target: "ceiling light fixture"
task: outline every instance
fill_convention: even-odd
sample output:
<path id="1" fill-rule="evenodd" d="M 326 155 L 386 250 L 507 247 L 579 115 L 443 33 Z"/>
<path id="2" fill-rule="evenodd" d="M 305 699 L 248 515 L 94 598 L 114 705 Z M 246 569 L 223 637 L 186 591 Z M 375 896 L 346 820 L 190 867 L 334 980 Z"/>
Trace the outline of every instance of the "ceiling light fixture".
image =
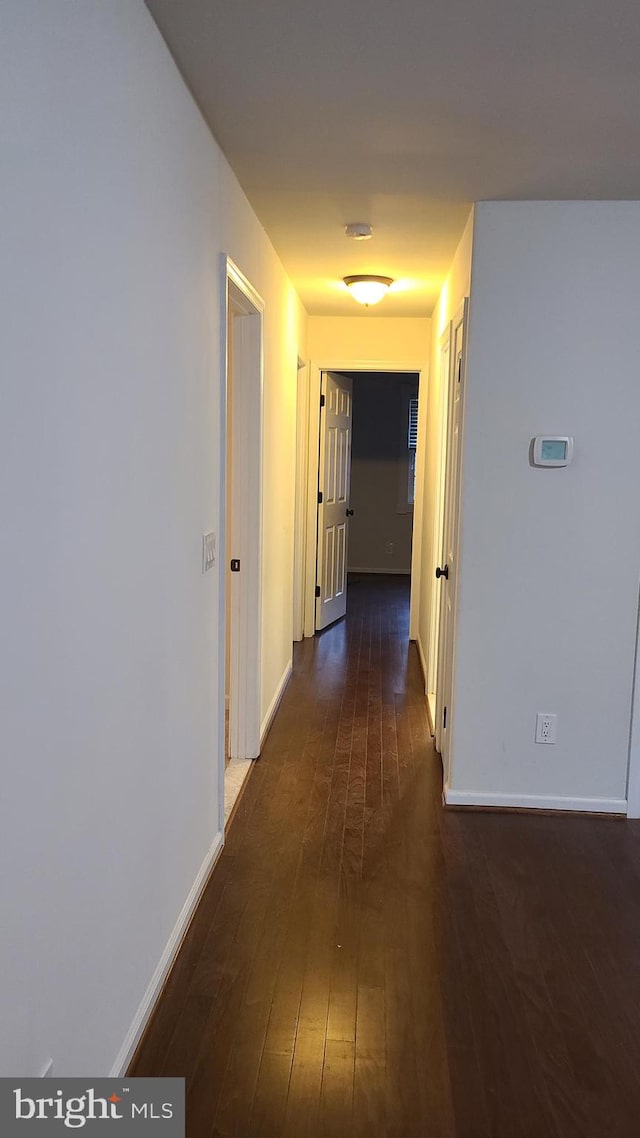
<path id="1" fill-rule="evenodd" d="M 372 227 L 369 223 L 353 222 L 355 223 L 350 223 L 345 226 L 345 235 L 350 238 L 357 240 L 366 240 L 372 238 Z"/>
<path id="2" fill-rule="evenodd" d="M 368 306 L 378 303 L 382 299 L 393 282 L 392 278 L 379 275 L 352 275 L 343 278 L 345 284 L 350 290 L 356 301 L 363 305 Z"/>

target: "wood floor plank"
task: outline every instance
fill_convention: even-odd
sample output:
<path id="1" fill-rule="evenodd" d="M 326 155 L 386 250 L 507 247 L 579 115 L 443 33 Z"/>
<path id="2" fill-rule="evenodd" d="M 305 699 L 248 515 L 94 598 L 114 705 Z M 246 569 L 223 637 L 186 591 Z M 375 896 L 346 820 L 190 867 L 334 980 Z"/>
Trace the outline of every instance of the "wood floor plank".
<path id="1" fill-rule="evenodd" d="M 383 988 L 358 987 L 353 1099 L 353 1135 L 361 1135 L 388 1132 L 388 1115 L 389 1103 L 386 1091 L 385 1001 L 385 993 Z"/>
<path id="2" fill-rule="evenodd" d="M 252 1113 L 248 1130 L 254 1138 L 272 1138 L 283 1133 L 288 1099 L 291 1068 L 291 1053 L 283 1054 L 264 1052 L 254 1098 Z"/>
<path id="3" fill-rule="evenodd" d="M 300 1026 L 297 1034 L 291 1074 L 283 1134 L 285 1138 L 309 1138 L 319 1132 L 320 1107 L 325 1048 L 325 1026 L 320 1015 L 317 1025 L 307 1020 Z"/>
<path id="4" fill-rule="evenodd" d="M 333 1042 L 346 1042 L 355 1043 L 359 953 L 359 944 L 361 924 L 361 913 L 350 894 L 344 892 L 338 909 L 332 965 L 327 1023 L 327 1040 Z"/>
<path id="5" fill-rule="evenodd" d="M 349 1133 L 353 1106 L 355 1052 L 355 1043 L 351 1041 L 327 1039 L 325 1049 L 319 1115 L 319 1132 L 326 1138 L 343 1138 L 345 1132 Z"/>

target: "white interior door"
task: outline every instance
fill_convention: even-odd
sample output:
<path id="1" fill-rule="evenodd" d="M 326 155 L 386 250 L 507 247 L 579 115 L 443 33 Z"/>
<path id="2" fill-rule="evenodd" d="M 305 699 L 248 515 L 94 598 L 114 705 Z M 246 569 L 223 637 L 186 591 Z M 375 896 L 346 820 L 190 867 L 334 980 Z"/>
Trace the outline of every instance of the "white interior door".
<path id="1" fill-rule="evenodd" d="M 352 381 L 336 373 L 322 372 L 321 393 L 316 585 L 316 630 L 320 630 L 346 614 L 347 594 L 347 555 L 352 429 Z"/>
<path id="2" fill-rule="evenodd" d="M 223 597 L 223 627 L 228 623 L 225 650 L 220 663 L 227 677 L 224 689 L 229 704 L 228 757 L 232 759 L 254 759 L 260 754 L 261 698 L 262 484 L 262 371 L 263 307 L 261 298 L 228 258 L 225 263 L 227 297 L 226 392 L 223 412 L 225 425 L 225 449 L 229 449 L 229 476 L 228 497 L 221 512 L 226 521 L 221 542 L 220 555 L 225 574 Z"/>
<path id="3" fill-rule="evenodd" d="M 436 718 L 436 746 L 442 755 L 445 787 L 449 781 L 450 765 L 450 738 L 452 707 L 453 667 L 458 561 L 458 536 L 461 441 L 460 437 L 464 389 L 464 352 L 467 304 L 466 299 L 453 320 L 450 359 L 451 363 L 449 387 L 447 446 L 445 482 L 443 543 L 441 563 L 436 570 L 440 591 L 438 664 Z"/>

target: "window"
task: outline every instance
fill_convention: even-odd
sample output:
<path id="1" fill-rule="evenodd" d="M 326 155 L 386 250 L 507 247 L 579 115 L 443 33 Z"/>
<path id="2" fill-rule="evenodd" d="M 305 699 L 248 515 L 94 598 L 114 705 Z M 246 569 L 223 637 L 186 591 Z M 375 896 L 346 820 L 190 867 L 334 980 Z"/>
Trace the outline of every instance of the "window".
<path id="1" fill-rule="evenodd" d="M 409 396 L 408 405 L 408 438 L 407 445 L 409 449 L 415 450 L 417 446 L 418 417 L 418 394 Z"/>
<path id="2" fill-rule="evenodd" d="M 418 422 L 418 394 L 410 396 L 408 402 L 408 418 L 407 445 L 409 453 L 408 470 L 407 500 L 409 505 L 413 506 L 415 499 L 416 457 Z"/>
<path id="3" fill-rule="evenodd" d="M 402 414 L 402 420 L 399 426 L 401 433 L 398 442 L 399 448 L 399 472 L 397 513 L 411 513 L 414 508 L 416 472 L 416 458 L 418 423 L 418 394 L 414 383 L 405 383 L 401 402 Z"/>

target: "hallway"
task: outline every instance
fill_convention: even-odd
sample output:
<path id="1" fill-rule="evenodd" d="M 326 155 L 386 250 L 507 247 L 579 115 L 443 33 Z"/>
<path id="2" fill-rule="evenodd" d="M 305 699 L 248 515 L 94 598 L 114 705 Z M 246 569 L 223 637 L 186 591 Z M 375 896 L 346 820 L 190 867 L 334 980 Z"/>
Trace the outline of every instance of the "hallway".
<path id="1" fill-rule="evenodd" d="M 350 585 L 348 618 L 296 648 L 293 679 L 228 831 L 228 839 L 130 1075 L 186 1076 L 188 1138 L 335 1135 L 533 1138 L 636 1135 L 640 1108 L 640 830 L 637 824 L 598 818 L 442 811 L 440 763 L 429 738 L 420 668 L 415 647 L 408 645 L 408 585 L 405 578 L 359 578 Z"/>

